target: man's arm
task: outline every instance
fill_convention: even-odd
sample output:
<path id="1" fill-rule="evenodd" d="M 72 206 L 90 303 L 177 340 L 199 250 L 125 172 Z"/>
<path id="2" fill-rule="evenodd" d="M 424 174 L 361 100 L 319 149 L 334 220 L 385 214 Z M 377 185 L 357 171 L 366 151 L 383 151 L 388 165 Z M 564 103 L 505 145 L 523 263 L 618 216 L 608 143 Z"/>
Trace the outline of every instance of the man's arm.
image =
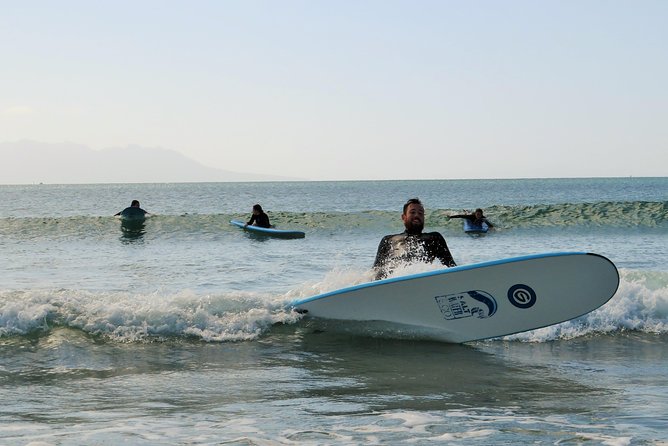
<path id="1" fill-rule="evenodd" d="M 436 256 L 441 262 L 443 264 L 449 267 L 457 266 L 452 255 L 443 236 L 439 233 L 435 233 L 436 241 Z"/>
<path id="2" fill-rule="evenodd" d="M 452 215 L 448 216 L 448 219 L 456 218 L 471 219 L 471 215 L 465 214 L 458 214 L 456 215 Z"/>
<path id="3" fill-rule="evenodd" d="M 378 280 L 384 278 L 386 274 L 385 266 L 388 259 L 388 255 L 390 250 L 390 245 L 389 240 L 391 236 L 385 236 L 380 242 L 377 251 L 376 257 L 374 263 L 373 268 L 376 272 L 376 276 L 375 279 Z"/>

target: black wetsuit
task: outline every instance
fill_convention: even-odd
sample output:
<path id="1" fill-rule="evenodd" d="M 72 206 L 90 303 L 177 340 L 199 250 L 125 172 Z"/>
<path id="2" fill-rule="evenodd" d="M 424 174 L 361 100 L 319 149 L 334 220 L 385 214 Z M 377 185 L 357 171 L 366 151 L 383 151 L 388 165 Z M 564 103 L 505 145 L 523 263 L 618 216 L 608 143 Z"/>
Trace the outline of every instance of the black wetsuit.
<path id="1" fill-rule="evenodd" d="M 126 208 L 120 212 L 116 214 L 122 216 L 120 217 L 131 219 L 144 218 L 148 212 L 136 206 L 132 206 Z"/>
<path id="2" fill-rule="evenodd" d="M 381 241 L 379 245 L 374 265 L 374 268 L 377 272 L 376 279 L 380 279 L 388 275 L 396 265 L 403 263 L 423 262 L 432 263 L 436 258 L 444 265 L 449 267 L 456 266 L 455 262 L 442 235 L 438 232 L 422 233 L 415 234 L 404 231 L 403 233 L 385 236 Z"/>
<path id="3" fill-rule="evenodd" d="M 253 225 L 254 221 L 256 226 L 264 228 L 270 228 L 271 226 L 270 224 L 268 215 L 263 212 L 258 215 L 252 214 L 250 220 L 246 223 L 249 225 Z"/>

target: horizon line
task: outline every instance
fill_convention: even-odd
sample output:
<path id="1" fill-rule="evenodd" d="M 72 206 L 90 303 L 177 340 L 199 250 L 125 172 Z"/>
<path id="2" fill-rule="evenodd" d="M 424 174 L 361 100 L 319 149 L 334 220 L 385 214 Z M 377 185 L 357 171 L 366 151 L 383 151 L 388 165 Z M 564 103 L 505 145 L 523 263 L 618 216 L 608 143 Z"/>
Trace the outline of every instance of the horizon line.
<path id="1" fill-rule="evenodd" d="M 422 181 L 426 182 L 435 181 L 505 181 L 528 180 L 559 180 L 582 179 L 627 179 L 636 178 L 641 179 L 664 178 L 668 178 L 668 176 L 638 175 L 630 175 L 626 176 L 585 176 L 516 177 L 476 178 L 426 178 L 422 179 L 410 178 L 388 179 L 326 179 L 322 180 L 314 179 L 295 179 L 279 180 L 217 181 L 181 181 L 119 182 L 84 182 L 62 183 L 39 182 L 21 183 L 0 183 L 0 186 L 38 186 L 42 185 L 65 186 L 98 185 L 119 185 L 123 184 L 130 185 L 134 184 L 138 185 L 142 184 L 146 185 L 155 184 L 228 184 L 251 183 L 305 183 L 344 182 L 381 182 L 404 181 Z"/>

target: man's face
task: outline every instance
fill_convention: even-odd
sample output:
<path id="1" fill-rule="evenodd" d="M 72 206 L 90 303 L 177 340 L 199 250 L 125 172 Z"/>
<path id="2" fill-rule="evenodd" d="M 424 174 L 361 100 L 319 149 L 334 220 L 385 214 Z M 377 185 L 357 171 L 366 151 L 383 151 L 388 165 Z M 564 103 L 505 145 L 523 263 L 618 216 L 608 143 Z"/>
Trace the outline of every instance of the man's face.
<path id="1" fill-rule="evenodd" d="M 404 214 L 402 214 L 402 219 L 404 223 L 406 229 L 410 232 L 422 232 L 424 225 L 424 209 L 422 205 L 412 203 L 408 205 Z"/>

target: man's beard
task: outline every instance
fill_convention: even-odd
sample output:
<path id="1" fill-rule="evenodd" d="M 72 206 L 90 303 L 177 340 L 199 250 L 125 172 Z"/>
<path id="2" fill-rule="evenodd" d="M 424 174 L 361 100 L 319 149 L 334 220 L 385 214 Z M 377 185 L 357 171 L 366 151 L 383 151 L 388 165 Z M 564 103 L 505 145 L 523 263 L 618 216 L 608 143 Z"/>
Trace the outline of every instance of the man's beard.
<path id="1" fill-rule="evenodd" d="M 409 220 L 407 224 L 405 225 L 406 229 L 409 233 L 421 233 L 424 227 L 424 222 Z"/>

